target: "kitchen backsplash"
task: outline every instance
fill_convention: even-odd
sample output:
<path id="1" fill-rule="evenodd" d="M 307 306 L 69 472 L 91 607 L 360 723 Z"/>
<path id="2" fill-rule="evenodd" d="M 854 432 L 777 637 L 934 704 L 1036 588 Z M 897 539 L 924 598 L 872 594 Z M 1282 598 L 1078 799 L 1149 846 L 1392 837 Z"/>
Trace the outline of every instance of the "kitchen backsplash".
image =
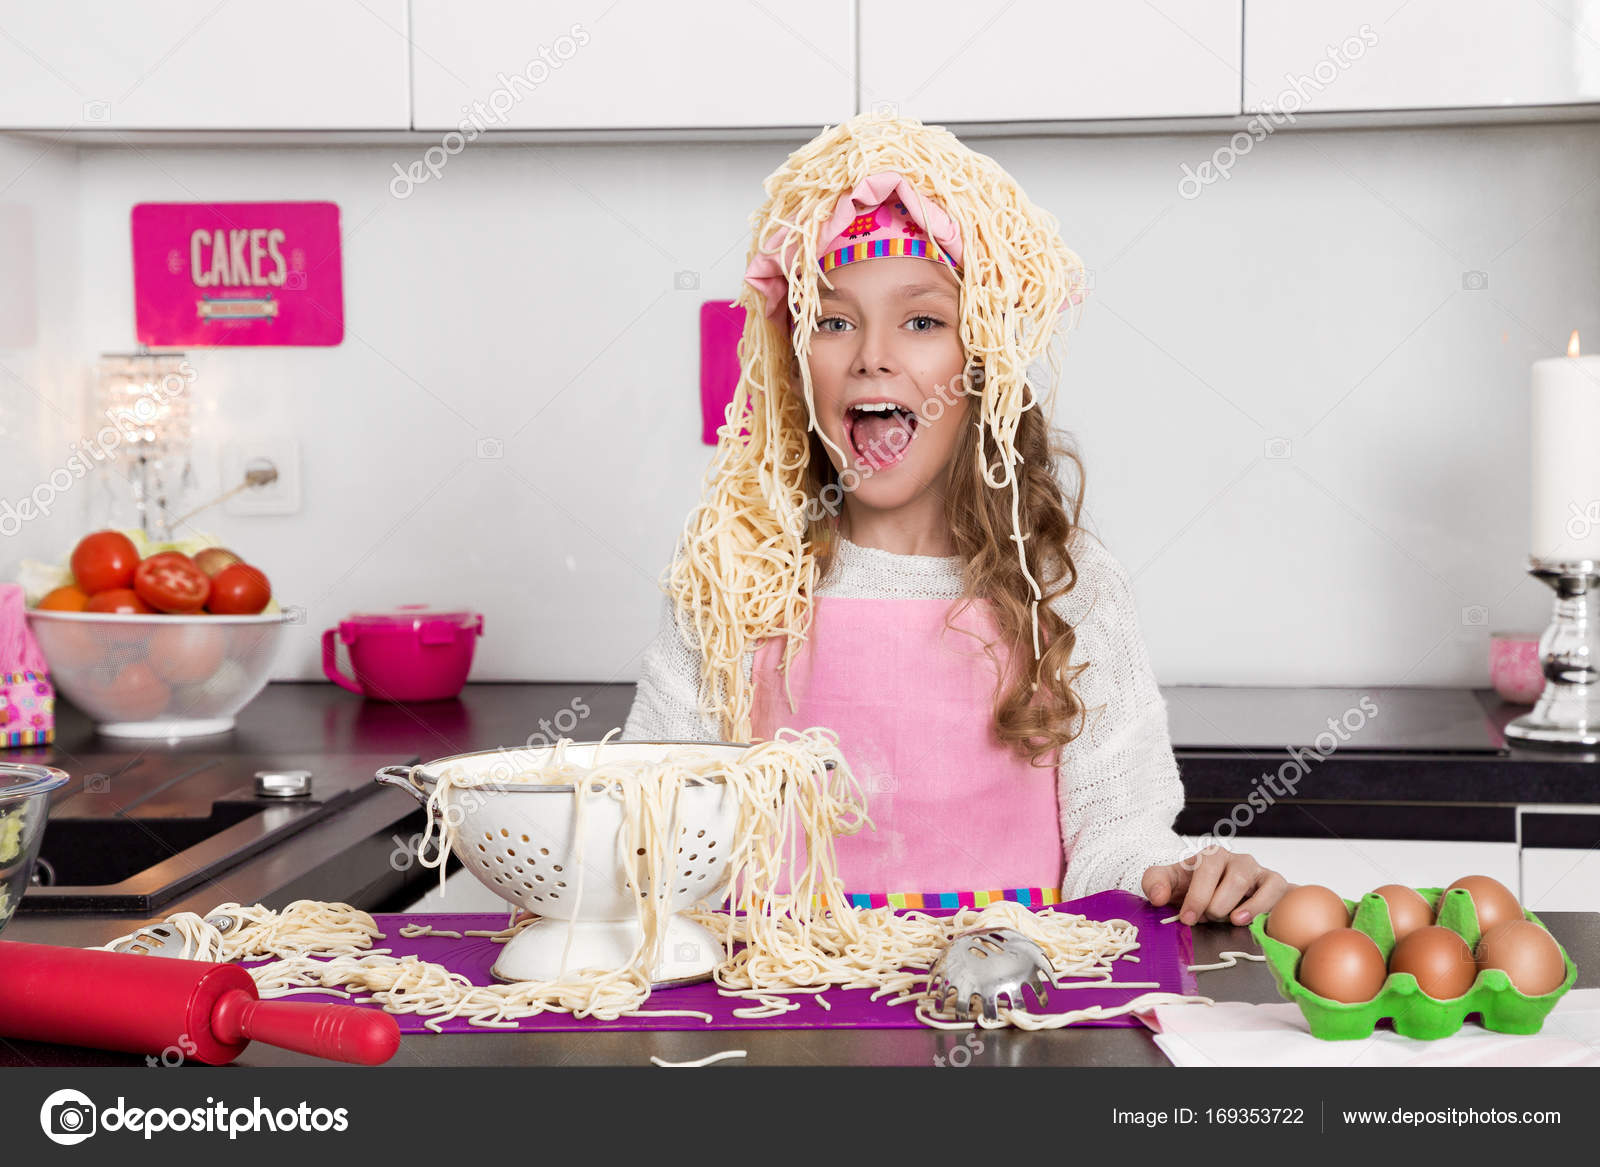
<path id="1" fill-rule="evenodd" d="M 278 663 L 281 677 L 319 677 L 317 634 L 351 611 L 420 600 L 475 608 L 487 618 L 474 679 L 631 680 L 659 621 L 658 579 L 707 463 L 697 407 L 699 303 L 736 292 L 762 180 L 800 140 L 701 144 L 472 145 L 421 184 L 396 179 L 427 146 L 87 146 L 0 136 L 0 421 L 6 440 L 0 500 L 15 503 L 65 463 L 88 415 L 89 369 L 96 354 L 133 348 L 129 212 L 137 201 L 328 199 L 342 207 L 346 338 L 337 349 L 197 350 L 196 502 L 220 490 L 219 446 L 242 436 L 291 436 L 300 446 L 301 513 L 250 519 L 214 510 L 197 520 L 269 572 L 281 600 L 305 611 Z M 1278 132 L 1209 186 L 1178 181 L 1226 143 L 1226 134 L 994 138 L 982 142 L 1060 222 L 1092 273 L 1092 293 L 1069 349 L 1055 419 L 1076 437 L 1087 465 L 1089 521 L 1133 575 L 1144 633 L 1162 683 L 1486 685 L 1489 630 L 1544 626 L 1550 592 L 1526 577 L 1529 363 L 1561 351 L 1573 327 L 1600 334 L 1600 124 Z M 54 495 L 51 517 L 3 526 L 0 567 L 63 555 L 94 512 L 95 489 L 77 484 Z"/>

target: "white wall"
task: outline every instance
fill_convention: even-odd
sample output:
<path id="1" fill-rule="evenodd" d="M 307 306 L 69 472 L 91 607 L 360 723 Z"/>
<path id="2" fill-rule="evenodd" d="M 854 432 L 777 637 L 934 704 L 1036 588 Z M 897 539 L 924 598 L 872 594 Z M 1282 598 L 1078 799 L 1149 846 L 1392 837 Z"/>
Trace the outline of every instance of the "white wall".
<path id="1" fill-rule="evenodd" d="M 1525 576 L 1528 364 L 1559 351 L 1573 326 L 1600 334 L 1598 124 L 1277 133 L 1240 160 L 1230 176 L 1188 201 L 1177 194 L 1181 163 L 1197 166 L 1225 141 L 1222 135 L 1001 139 L 981 141 L 1057 217 L 1095 275 L 1095 290 L 1070 351 L 1057 420 L 1077 434 L 1087 459 L 1092 522 L 1135 575 L 1145 633 L 1163 683 L 1485 684 L 1488 629 L 1544 624 L 1548 593 Z M 279 663 L 284 675 L 317 676 L 315 634 L 351 610 L 414 600 L 472 605 L 487 615 L 475 678 L 630 680 L 656 624 L 658 576 L 710 453 L 699 443 L 697 305 L 735 291 L 762 179 L 797 142 L 472 147 L 401 201 L 388 181 L 421 147 L 85 147 L 74 206 L 50 208 L 51 242 L 79 255 L 76 308 L 50 300 L 40 320 L 79 333 L 76 358 L 133 344 L 127 211 L 142 200 L 333 199 L 343 207 L 347 338 L 341 348 L 194 352 L 204 400 L 201 487 L 216 485 L 216 443 L 230 435 L 292 433 L 302 442 L 303 513 L 247 520 L 215 512 L 205 524 L 269 571 L 284 602 L 303 604 L 309 619 Z M 37 434 L 42 423 L 7 390 L 6 409 Z M 674 290 L 678 270 L 699 272 L 700 291 Z M 1488 272 L 1486 290 L 1463 288 L 1467 270 Z M 479 458 L 484 439 L 503 442 L 503 458 Z M 61 553 L 29 530 L 30 554 Z M 1264 456 L 1275 438 L 1288 439 L 1288 459 Z"/>
<path id="2" fill-rule="evenodd" d="M 77 538 L 87 485 L 67 468 L 71 443 L 82 430 L 83 381 L 79 255 L 81 240 L 78 194 L 78 149 L 59 140 L 0 137 L 0 579 L 14 579 L 19 547 L 51 546 Z"/>

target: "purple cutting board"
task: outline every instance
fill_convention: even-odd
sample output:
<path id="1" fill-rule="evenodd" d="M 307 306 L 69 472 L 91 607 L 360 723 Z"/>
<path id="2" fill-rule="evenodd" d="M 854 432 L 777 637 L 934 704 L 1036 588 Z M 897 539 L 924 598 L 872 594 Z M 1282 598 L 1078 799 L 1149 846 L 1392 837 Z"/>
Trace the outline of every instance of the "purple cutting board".
<path id="1" fill-rule="evenodd" d="M 880 1029 L 920 1027 L 911 1003 L 894 1006 L 870 1000 L 871 990 L 825 990 L 831 1010 L 824 1009 L 807 994 L 795 994 L 802 1007 L 777 1018 L 752 1020 L 733 1017 L 732 1010 L 752 1005 L 751 1001 L 720 996 L 711 982 L 653 992 L 646 1009 L 693 1009 L 712 1014 L 713 1022 L 681 1017 L 624 1017 L 614 1021 L 579 1019 L 554 1011 L 519 1021 L 517 1029 L 485 1029 L 456 1018 L 442 1024 L 443 1033 L 547 1032 L 591 1030 L 788 1029 Z M 1153 908 L 1143 897 L 1120 891 L 1108 891 L 1054 907 L 1096 919 L 1123 919 L 1139 927 L 1139 964 L 1117 963 L 1115 976 L 1121 980 L 1158 982 L 1161 989 L 1086 989 L 1051 992 L 1048 1012 L 1063 1012 L 1095 1004 L 1117 1006 L 1144 992 L 1167 991 L 1193 995 L 1198 984 L 1188 967 L 1193 961 L 1192 936 L 1188 926 L 1161 923 L 1165 909 Z M 426 924 L 445 931 L 493 930 L 505 927 L 506 913 L 378 915 L 374 918 L 386 937 L 379 943 L 398 956 L 412 954 L 466 976 L 476 984 L 494 984 L 489 972 L 501 946 L 483 938 L 400 937 L 398 930 L 404 924 Z M 420 1015 L 396 1014 L 401 1033 L 430 1033 Z M 1079 1024 L 1103 1026 L 1136 1026 L 1141 1023 L 1130 1015 Z M 344 1003 L 343 997 L 307 992 L 291 999 Z M 931 909 L 925 914 L 945 917 L 954 911 Z"/>

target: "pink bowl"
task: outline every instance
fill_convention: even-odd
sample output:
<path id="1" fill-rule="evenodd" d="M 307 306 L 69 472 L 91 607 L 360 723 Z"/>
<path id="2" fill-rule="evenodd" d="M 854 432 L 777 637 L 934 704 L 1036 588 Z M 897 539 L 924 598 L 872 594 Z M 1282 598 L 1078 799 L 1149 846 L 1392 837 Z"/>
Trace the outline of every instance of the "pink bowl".
<path id="1" fill-rule="evenodd" d="M 371 698 L 400 702 L 440 700 L 458 696 L 470 669 L 477 637 L 482 635 L 483 619 L 477 612 L 434 610 L 424 605 L 403 605 L 393 611 L 355 614 L 322 634 L 323 671 L 329 679 L 351 691 Z M 347 646 L 351 671 L 348 675 L 338 668 L 336 639 Z"/>
<path id="2" fill-rule="evenodd" d="M 1539 646 L 1539 634 L 1519 633 L 1494 633 L 1491 638 L 1490 655 L 1490 670 L 1493 687 L 1503 700 L 1515 704 L 1532 705 L 1537 701 L 1543 690 L 1545 682 Z"/>

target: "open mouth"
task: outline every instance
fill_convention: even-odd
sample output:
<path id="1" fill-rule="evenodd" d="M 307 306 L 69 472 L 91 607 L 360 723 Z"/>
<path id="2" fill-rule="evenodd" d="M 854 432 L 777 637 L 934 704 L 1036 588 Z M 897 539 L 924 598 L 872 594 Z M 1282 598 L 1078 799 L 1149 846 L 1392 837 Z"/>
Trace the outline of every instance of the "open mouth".
<path id="1" fill-rule="evenodd" d="M 903 460 L 918 429 L 918 419 L 913 411 L 890 401 L 859 402 L 847 408 L 844 420 L 845 433 L 858 463 L 880 472 Z"/>

